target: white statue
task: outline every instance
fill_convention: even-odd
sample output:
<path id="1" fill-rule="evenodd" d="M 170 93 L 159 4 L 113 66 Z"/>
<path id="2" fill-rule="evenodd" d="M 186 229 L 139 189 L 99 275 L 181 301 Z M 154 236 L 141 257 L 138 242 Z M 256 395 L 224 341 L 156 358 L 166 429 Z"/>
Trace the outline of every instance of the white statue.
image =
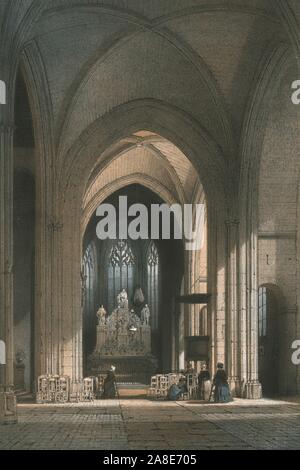
<path id="1" fill-rule="evenodd" d="M 139 287 L 138 286 L 135 290 L 133 301 L 134 305 L 136 305 L 138 306 L 143 304 L 145 299 L 144 300 L 144 295 L 142 289 Z"/>
<path id="2" fill-rule="evenodd" d="M 117 299 L 118 307 L 121 308 L 128 309 L 128 298 L 126 290 L 123 288 L 121 292 L 118 294 Z"/>
<path id="3" fill-rule="evenodd" d="M 106 323 L 107 312 L 106 311 L 103 305 L 102 304 L 96 314 L 97 317 L 98 325 L 105 325 Z"/>
<path id="4" fill-rule="evenodd" d="M 145 305 L 141 311 L 141 320 L 143 325 L 147 325 L 147 327 L 150 323 L 150 310 L 147 303 Z"/>

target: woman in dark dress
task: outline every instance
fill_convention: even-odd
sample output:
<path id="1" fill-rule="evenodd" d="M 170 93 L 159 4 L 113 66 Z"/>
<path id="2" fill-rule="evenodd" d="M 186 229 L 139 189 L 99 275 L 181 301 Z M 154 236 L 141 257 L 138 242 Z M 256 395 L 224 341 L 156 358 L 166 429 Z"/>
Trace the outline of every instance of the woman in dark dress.
<path id="1" fill-rule="evenodd" d="M 111 398 L 116 398 L 117 393 L 116 386 L 115 367 L 111 366 L 110 370 L 108 372 L 103 384 L 103 393 L 102 398 L 113 399 Z"/>
<path id="2" fill-rule="evenodd" d="M 233 401 L 233 400 L 230 393 L 229 386 L 227 379 L 227 375 L 224 369 L 224 365 L 222 363 L 218 363 L 217 366 L 217 371 L 215 375 L 213 380 L 214 390 L 214 401 L 217 403 L 225 403 Z"/>

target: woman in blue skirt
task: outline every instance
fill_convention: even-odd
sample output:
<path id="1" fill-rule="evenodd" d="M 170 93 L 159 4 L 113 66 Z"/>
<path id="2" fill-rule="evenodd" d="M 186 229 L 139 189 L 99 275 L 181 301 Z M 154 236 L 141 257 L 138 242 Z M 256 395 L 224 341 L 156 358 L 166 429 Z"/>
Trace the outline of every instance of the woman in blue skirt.
<path id="1" fill-rule="evenodd" d="M 227 379 L 227 375 L 224 369 L 224 365 L 222 363 L 218 363 L 217 366 L 217 371 L 215 375 L 213 380 L 214 390 L 214 401 L 217 403 L 225 403 L 233 401 L 230 391 L 229 386 Z"/>

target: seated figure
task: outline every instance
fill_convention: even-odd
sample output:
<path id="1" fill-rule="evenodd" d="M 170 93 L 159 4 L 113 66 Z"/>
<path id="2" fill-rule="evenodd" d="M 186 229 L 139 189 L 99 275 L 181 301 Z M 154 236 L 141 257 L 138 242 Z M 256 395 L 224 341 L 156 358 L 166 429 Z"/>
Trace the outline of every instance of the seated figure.
<path id="1" fill-rule="evenodd" d="M 187 392 L 187 388 L 185 379 L 181 378 L 183 379 L 180 379 L 178 384 L 172 384 L 168 391 L 167 400 L 175 401 L 180 399 L 183 394 Z"/>

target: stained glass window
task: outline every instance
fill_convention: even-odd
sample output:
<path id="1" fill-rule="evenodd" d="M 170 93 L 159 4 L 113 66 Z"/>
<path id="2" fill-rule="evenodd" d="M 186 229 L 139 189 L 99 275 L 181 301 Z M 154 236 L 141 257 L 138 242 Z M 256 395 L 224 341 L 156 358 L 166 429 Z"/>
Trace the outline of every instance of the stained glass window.
<path id="1" fill-rule="evenodd" d="M 157 248 L 153 241 L 151 242 L 148 249 L 147 256 L 147 278 L 148 298 L 148 302 L 151 312 L 151 323 L 152 329 L 157 329 L 158 327 L 159 296 L 159 256 Z"/>
<path id="2" fill-rule="evenodd" d="M 200 311 L 199 326 L 199 335 L 202 336 L 207 336 L 208 334 L 208 319 L 207 306 L 203 306 Z"/>
<path id="3" fill-rule="evenodd" d="M 132 297 L 134 285 L 134 278 L 135 258 L 132 249 L 126 241 L 122 240 L 118 240 L 111 248 L 108 260 L 108 307 L 111 312 L 116 306 L 116 299 L 119 292 L 124 288 L 128 294 L 128 298 Z"/>
<path id="4" fill-rule="evenodd" d="M 261 337 L 266 336 L 267 332 L 267 291 L 266 287 L 260 287 L 258 293 L 258 324 L 259 336 Z"/>
<path id="5" fill-rule="evenodd" d="M 93 253 L 91 245 L 89 245 L 86 250 L 83 259 L 81 277 L 82 275 L 82 300 L 86 310 L 88 310 L 92 307 L 93 303 L 93 293 L 94 271 L 94 266 Z"/>

